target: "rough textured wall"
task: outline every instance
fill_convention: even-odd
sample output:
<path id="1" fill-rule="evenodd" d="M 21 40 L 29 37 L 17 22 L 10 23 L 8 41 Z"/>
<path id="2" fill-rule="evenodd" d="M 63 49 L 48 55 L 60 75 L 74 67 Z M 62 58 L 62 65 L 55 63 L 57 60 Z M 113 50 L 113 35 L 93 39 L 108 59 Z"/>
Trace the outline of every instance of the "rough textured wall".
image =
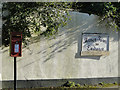
<path id="1" fill-rule="evenodd" d="M 118 39 L 119 37 L 118 44 L 118 77 L 120 77 L 120 30 L 118 33 Z M 120 80 L 117 82 L 120 83 Z M 119 0 L 119 1 L 120 1 L 120 0 Z"/>
<path id="2" fill-rule="evenodd" d="M 2 36 L 1 38 L 2 32 L 2 3 L 0 1 L 0 47 L 2 44 Z M 2 73 L 1 75 L 2 71 L 2 55 L 1 46 L 0 49 L 0 80 L 1 82 L 2 80 L 2 75 L 1 77 Z M 1 84 L 2 85 L 0 81 L 0 87 L 1 88 L 2 87 Z"/>
<path id="3" fill-rule="evenodd" d="M 55 39 L 46 39 L 42 37 L 36 37 L 32 38 L 30 43 L 28 43 L 29 45 L 25 48 L 23 48 L 23 56 L 17 58 L 17 75 L 18 75 L 17 79 L 20 80 L 42 79 L 55 79 L 76 78 L 89 78 L 110 77 L 117 77 L 118 75 L 118 33 L 112 30 L 115 28 L 106 27 L 106 26 L 105 22 L 100 22 L 100 21 L 99 17 L 93 15 L 89 16 L 88 14 L 75 12 L 70 12 L 72 20 L 68 21 L 68 25 L 63 28 L 60 28 L 59 34 L 57 35 Z M 109 36 L 109 48 L 110 54 L 109 56 L 93 57 L 82 57 L 80 56 L 81 46 L 81 38 L 82 33 L 86 33 L 107 33 Z M 9 47 L 3 49 L 2 62 L 2 79 L 5 80 L 13 80 L 13 57 L 9 57 Z"/>

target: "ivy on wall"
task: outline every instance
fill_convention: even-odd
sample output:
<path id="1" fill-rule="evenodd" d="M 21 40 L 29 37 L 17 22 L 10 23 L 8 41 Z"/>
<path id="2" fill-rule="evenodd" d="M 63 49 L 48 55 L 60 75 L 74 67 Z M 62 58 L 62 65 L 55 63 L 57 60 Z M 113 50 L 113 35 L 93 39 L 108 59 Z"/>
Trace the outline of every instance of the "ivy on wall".
<path id="1" fill-rule="evenodd" d="M 94 14 L 100 16 L 102 20 L 106 20 L 104 19 L 109 18 L 110 20 L 109 25 L 114 25 L 115 27 L 115 28 L 119 29 L 120 25 L 120 3 L 116 2 L 111 2 L 113 3 L 109 2 L 98 2 L 94 3 L 94 2 L 85 3 L 81 3 L 77 2 L 79 3 L 74 3 L 73 6 L 74 10 L 78 10 L 76 11 L 81 12 L 88 13 L 90 16 L 90 14 Z"/>
<path id="2" fill-rule="evenodd" d="M 78 2 L 10 2 L 6 3 L 3 3 L 3 7 L 2 9 L 3 13 L 2 17 L 3 21 L 3 25 L 2 30 L 3 28 L 2 35 L 2 43 L 4 46 L 8 46 L 10 41 L 10 32 L 14 31 L 18 31 L 23 33 L 23 42 L 25 42 L 27 37 L 32 37 L 30 36 L 34 33 L 38 33 L 39 31 L 39 35 L 49 36 L 53 36 L 54 35 L 58 32 L 58 28 L 61 26 L 65 26 L 67 23 L 68 18 L 69 14 L 68 12 L 70 8 L 71 9 L 80 12 L 82 12 L 90 14 L 94 14 L 99 16 L 102 17 L 103 20 L 107 18 L 110 18 L 117 29 L 119 29 L 120 25 L 120 3 L 112 3 L 108 2 L 102 3 L 104 2 L 99 3 L 95 2 L 97 3 L 89 2 L 90 3 L 84 2 L 86 3 Z M 5 12 L 7 12 L 9 13 L 5 15 Z M 45 30 L 42 29 L 44 26 Z"/>
<path id="3" fill-rule="evenodd" d="M 6 46 L 9 45 L 10 37 L 9 39 L 10 33 L 10 32 L 17 31 L 22 32 L 23 36 L 23 42 L 25 42 L 25 40 L 27 37 L 31 37 L 32 33 L 40 32 L 39 33 L 40 35 L 51 36 L 57 33 L 59 27 L 62 26 L 66 25 L 67 19 L 69 18 L 67 18 L 69 14 L 67 9 L 70 8 L 71 4 L 69 3 L 62 2 L 58 3 L 50 2 L 52 3 L 46 2 L 8 2 L 3 4 L 3 15 L 4 14 L 4 12 L 8 12 L 8 15 L 4 15 L 3 16 L 3 25 L 2 40 L 2 44 Z M 43 32 L 42 27 L 46 28 L 46 30 L 44 30 Z"/>

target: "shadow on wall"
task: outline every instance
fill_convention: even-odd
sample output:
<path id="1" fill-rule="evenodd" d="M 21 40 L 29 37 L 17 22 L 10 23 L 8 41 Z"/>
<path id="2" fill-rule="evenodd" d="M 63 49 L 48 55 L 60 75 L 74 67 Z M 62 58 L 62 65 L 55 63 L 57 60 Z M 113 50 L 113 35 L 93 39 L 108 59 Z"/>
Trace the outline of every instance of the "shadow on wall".
<path id="1" fill-rule="evenodd" d="M 51 39 L 47 40 L 42 37 L 39 36 L 37 37 L 32 38 L 31 41 L 32 41 L 26 49 L 30 52 L 30 56 L 35 56 L 36 54 L 36 57 L 39 55 L 41 57 L 36 58 L 36 59 L 36 60 L 33 61 L 27 64 L 28 65 L 29 65 L 35 62 L 40 60 L 41 58 L 44 59 L 43 62 L 44 63 L 51 59 L 55 57 L 56 53 L 58 53 L 62 52 L 68 48 L 68 47 L 73 45 L 77 45 L 77 51 L 75 55 L 75 58 L 85 58 L 98 60 L 101 58 L 99 57 L 82 57 L 80 56 L 81 46 L 82 33 L 86 33 L 84 32 L 90 33 L 94 33 L 92 32 L 97 33 L 97 32 L 101 33 L 106 32 L 112 33 L 114 31 L 108 31 L 110 30 L 103 26 L 106 26 L 102 23 L 99 23 L 99 21 L 100 21 L 98 17 L 93 15 L 90 16 L 87 14 L 75 12 L 70 12 L 72 20 L 70 21 L 68 21 L 68 25 L 62 28 L 60 28 L 59 33 L 54 40 L 52 37 Z M 42 46 L 45 47 L 33 53 L 33 48 L 30 48 L 28 47 L 34 43 L 39 43 L 37 42 L 42 43 L 47 47 Z M 112 38 L 114 38 L 114 40 L 118 40 L 117 39 L 113 37 L 115 36 L 111 34 Z M 47 44 L 43 42 L 49 42 L 48 44 L 50 45 L 45 45 Z"/>
<path id="2" fill-rule="evenodd" d="M 54 40 L 53 38 L 48 40 L 50 42 L 51 42 L 49 46 L 37 52 L 36 53 L 36 54 L 41 55 L 42 55 L 42 58 L 44 58 L 44 63 L 53 58 L 54 58 L 55 54 L 58 53 L 62 52 L 68 48 L 68 47 L 73 45 L 77 43 L 77 53 L 75 54 L 75 58 L 85 58 L 98 60 L 101 58 L 99 57 L 82 57 L 80 56 L 81 46 L 82 33 L 86 33 L 84 32 L 91 33 L 105 33 L 109 32 L 108 34 L 111 34 L 111 35 L 115 42 L 118 39 L 114 38 L 114 36 L 115 35 L 110 33 L 114 32 L 110 30 L 106 27 L 105 26 L 102 21 L 102 23 L 101 23 L 98 17 L 93 15 L 89 16 L 88 14 L 73 12 L 72 14 L 71 12 L 72 20 L 70 21 L 68 21 L 68 25 L 66 27 L 62 28 L 60 28 L 59 34 L 55 36 L 57 37 Z M 35 39 L 31 41 L 35 41 L 32 43 L 36 43 L 41 41 L 40 37 L 36 37 L 38 38 L 33 38 Z M 47 51 L 49 51 L 50 48 L 50 52 L 48 54 Z M 41 58 L 36 59 L 39 61 L 40 59 Z M 31 54 L 32 56 L 32 53 Z"/>
<path id="3" fill-rule="evenodd" d="M 0 48 L 2 45 L 2 28 L 0 26 Z"/>

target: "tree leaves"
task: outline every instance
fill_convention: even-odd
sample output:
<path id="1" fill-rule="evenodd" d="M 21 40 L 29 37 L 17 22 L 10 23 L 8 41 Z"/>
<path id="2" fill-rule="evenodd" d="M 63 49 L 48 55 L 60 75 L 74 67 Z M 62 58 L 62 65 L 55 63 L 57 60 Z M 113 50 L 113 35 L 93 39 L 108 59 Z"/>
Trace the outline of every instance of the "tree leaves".
<path id="1" fill-rule="evenodd" d="M 21 31 L 23 33 L 23 42 L 25 42 L 24 40 L 26 40 L 26 37 L 31 37 L 31 35 L 34 31 L 34 33 L 40 32 L 40 35 L 51 36 L 57 33 L 59 26 L 64 25 L 65 21 L 66 22 L 68 16 L 68 12 L 66 16 L 65 14 L 70 5 L 69 3 L 59 2 L 58 3 L 52 2 L 8 2 L 3 4 L 3 11 L 9 11 L 9 16 L 3 16 L 3 21 L 5 21 L 5 23 L 3 23 L 3 42 L 2 44 L 6 46 L 9 44 L 9 33 L 13 31 Z M 41 26 L 46 28 L 46 30 L 42 30 Z M 63 21 L 64 19 L 64 23 Z M 7 34 L 7 38 L 6 36 Z"/>
<path id="2" fill-rule="evenodd" d="M 23 34 L 23 42 L 25 42 L 26 38 L 31 37 L 32 33 L 38 33 L 39 31 L 39 35 L 42 35 L 50 37 L 51 36 L 56 34 L 60 26 L 65 26 L 69 17 L 68 9 L 72 9 L 81 12 L 88 13 L 89 15 L 93 14 L 104 17 L 103 18 L 103 19 L 107 18 L 111 18 L 116 28 L 120 27 L 120 3 L 116 2 L 109 3 L 111 2 L 99 2 L 93 3 L 95 2 L 6 2 L 8 3 L 3 3 L 3 9 L 2 7 L 3 12 L 8 12 L 8 15 L 3 15 L 3 17 L 2 17 L 4 24 L 3 22 L 2 40 L 2 44 L 6 46 L 9 45 L 10 39 L 10 32 L 15 31 L 21 31 Z M 46 30 L 43 30 L 43 26 L 44 28 Z"/>
<path id="3" fill-rule="evenodd" d="M 73 3 L 73 8 L 78 11 L 80 12 L 84 12 L 89 14 L 89 15 L 93 14 L 103 17 L 101 19 L 105 20 L 107 18 L 111 18 L 111 20 L 110 24 L 112 22 L 114 26 L 115 24 L 115 28 L 119 29 L 120 25 L 119 22 L 120 24 L 120 3 L 118 2 L 111 2 L 113 3 L 109 2 L 100 2 L 102 3 L 98 2 L 100 3 L 96 2 L 97 3 L 93 2 L 95 3 L 91 2 L 87 3 L 81 2 L 83 3 L 78 2 L 77 3 Z"/>

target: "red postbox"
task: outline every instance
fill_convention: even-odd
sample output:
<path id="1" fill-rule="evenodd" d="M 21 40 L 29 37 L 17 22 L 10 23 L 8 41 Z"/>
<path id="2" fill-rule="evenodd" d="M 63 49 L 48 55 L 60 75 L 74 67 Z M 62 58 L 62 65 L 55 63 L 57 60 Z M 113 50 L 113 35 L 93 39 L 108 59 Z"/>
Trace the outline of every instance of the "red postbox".
<path id="1" fill-rule="evenodd" d="M 21 57 L 22 55 L 22 33 L 20 32 L 11 32 L 10 41 L 10 56 L 13 57 Z"/>

